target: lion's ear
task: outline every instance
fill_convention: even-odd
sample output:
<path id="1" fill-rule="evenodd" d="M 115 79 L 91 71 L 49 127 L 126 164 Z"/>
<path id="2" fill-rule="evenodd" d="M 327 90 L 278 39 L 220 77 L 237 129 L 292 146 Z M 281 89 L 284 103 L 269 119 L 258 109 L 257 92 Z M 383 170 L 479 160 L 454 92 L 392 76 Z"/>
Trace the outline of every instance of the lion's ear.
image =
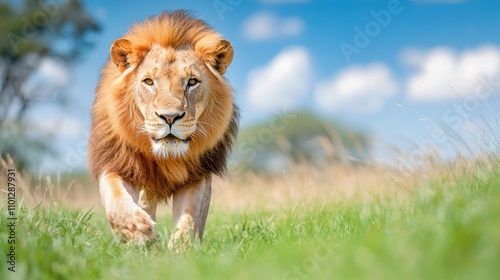
<path id="1" fill-rule="evenodd" d="M 119 39 L 115 40 L 111 46 L 110 51 L 111 60 L 117 65 L 120 71 L 121 72 L 122 72 L 129 66 L 129 62 L 127 58 L 127 57 L 132 51 L 131 43 L 129 40 L 121 38 L 122 39 Z"/>
<path id="2" fill-rule="evenodd" d="M 222 76 L 226 71 L 226 68 L 230 65 L 233 59 L 234 51 L 232 46 L 229 41 L 222 39 L 219 43 L 217 50 L 215 54 L 215 63 L 216 63 L 215 67 Z"/>

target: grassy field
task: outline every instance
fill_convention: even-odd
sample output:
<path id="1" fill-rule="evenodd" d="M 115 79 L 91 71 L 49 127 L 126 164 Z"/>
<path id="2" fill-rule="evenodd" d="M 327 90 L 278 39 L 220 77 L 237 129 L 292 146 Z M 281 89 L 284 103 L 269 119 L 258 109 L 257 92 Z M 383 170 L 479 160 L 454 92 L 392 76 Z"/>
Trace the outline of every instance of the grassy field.
<path id="1" fill-rule="evenodd" d="M 18 218 L 16 232 L 16 273 L 8 271 L 7 254 L 8 244 L 6 196 L 2 194 L 0 242 L 3 251 L 0 257 L 0 279 L 496 279 L 500 273 L 500 160 L 496 157 L 484 157 L 479 160 L 433 166 L 434 172 L 417 173 L 398 182 L 376 170 L 352 169 L 348 172 L 331 172 L 321 178 L 324 186 L 317 182 L 309 183 L 318 186 L 314 191 L 300 182 L 301 171 L 272 180 L 244 177 L 245 182 L 234 179 L 217 183 L 204 241 L 182 253 L 169 252 L 166 245 L 171 228 L 170 216 L 166 210 L 159 218 L 159 241 L 148 248 L 120 244 L 111 234 L 98 200 L 93 202 L 94 208 L 71 207 L 57 199 L 50 200 L 45 198 L 36 205 L 29 205 L 28 194 L 17 211 Z M 244 192 L 249 195 L 240 197 L 241 207 L 226 205 L 224 184 L 247 184 L 229 192 L 233 201 Z M 57 196 L 54 190 L 45 190 L 46 196 Z M 323 173 L 317 170 L 318 174 L 310 173 L 309 181 Z M 344 187 L 326 189 L 327 183 Z M 267 186 L 269 195 L 261 195 Z M 261 189 L 252 189 L 252 185 L 260 185 Z M 373 184 L 363 186 L 367 179 Z M 261 180 L 267 181 L 269 185 L 263 186 Z M 7 179 L 0 176 L 3 185 Z M 286 179 L 296 182 L 288 185 Z"/>

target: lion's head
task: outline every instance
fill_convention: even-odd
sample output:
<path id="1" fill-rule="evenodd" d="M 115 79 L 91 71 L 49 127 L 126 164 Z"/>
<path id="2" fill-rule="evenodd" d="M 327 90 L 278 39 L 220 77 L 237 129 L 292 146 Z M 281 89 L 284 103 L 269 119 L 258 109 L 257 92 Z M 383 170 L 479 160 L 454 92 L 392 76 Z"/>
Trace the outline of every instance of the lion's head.
<path id="1" fill-rule="evenodd" d="M 223 126 L 228 124 L 212 123 L 200 118 L 208 107 L 210 99 L 223 98 L 224 92 L 219 90 L 226 83 L 221 77 L 233 59 L 233 50 L 231 44 L 213 34 L 208 38 L 202 38 L 198 41 L 194 38 L 185 42 L 171 41 L 170 37 L 164 42 L 161 37 L 163 30 L 153 30 L 159 34 L 150 34 L 154 36 L 146 45 L 134 39 L 134 35 L 142 38 L 144 34 L 135 34 L 134 30 L 144 31 L 141 27 L 132 30 L 130 35 L 115 41 L 111 48 L 111 57 L 113 61 L 132 86 L 133 99 L 143 118 L 139 133 L 146 133 L 151 140 L 152 150 L 157 157 L 181 157 L 186 155 L 190 147 L 190 142 L 199 141 L 207 141 L 209 126 Z M 124 76 L 117 79 L 122 80 Z"/>
<path id="2" fill-rule="evenodd" d="M 233 49 L 230 43 L 224 39 L 204 22 L 194 18 L 182 11 L 170 13 L 164 13 L 140 23 L 136 23 L 125 36 L 114 41 L 110 50 L 110 60 L 104 69 L 96 94 L 92 111 L 93 115 L 89 152 L 89 163 L 92 173 L 97 177 L 102 171 L 113 171 L 132 181 L 148 185 L 148 176 L 165 177 L 168 182 L 181 182 L 204 173 L 220 173 L 225 167 L 226 159 L 236 133 L 238 111 L 233 102 L 232 89 L 223 76 L 233 57 Z M 159 174 L 141 175 L 150 172 Z"/>

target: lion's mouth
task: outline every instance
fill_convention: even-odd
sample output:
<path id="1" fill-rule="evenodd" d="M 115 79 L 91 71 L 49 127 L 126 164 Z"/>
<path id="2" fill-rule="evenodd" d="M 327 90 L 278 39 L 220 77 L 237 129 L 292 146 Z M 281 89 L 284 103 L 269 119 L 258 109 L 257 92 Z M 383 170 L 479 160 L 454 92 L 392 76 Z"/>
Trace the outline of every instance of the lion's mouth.
<path id="1" fill-rule="evenodd" d="M 172 134 L 168 134 L 168 135 L 162 138 L 156 138 L 152 136 L 151 135 L 151 139 L 155 142 L 153 143 L 158 143 L 162 142 L 167 143 L 174 143 L 179 141 L 185 144 L 187 144 L 191 139 L 192 138 L 188 137 L 185 139 L 181 139 Z"/>

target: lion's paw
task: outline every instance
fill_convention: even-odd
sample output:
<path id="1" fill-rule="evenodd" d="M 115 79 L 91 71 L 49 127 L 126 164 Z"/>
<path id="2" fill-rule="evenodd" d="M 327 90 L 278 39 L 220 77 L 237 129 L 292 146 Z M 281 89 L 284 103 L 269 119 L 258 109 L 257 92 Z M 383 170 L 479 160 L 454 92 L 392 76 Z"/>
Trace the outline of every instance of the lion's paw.
<path id="1" fill-rule="evenodd" d="M 192 216 L 187 214 L 181 216 L 172 234 L 168 243 L 168 247 L 169 249 L 177 252 L 181 251 L 185 251 L 187 247 L 189 247 L 193 245 L 194 226 L 194 222 Z"/>
<path id="2" fill-rule="evenodd" d="M 136 205 L 125 207 L 116 207 L 116 210 L 106 214 L 114 234 L 121 236 L 122 240 L 126 242 L 132 242 L 140 244 L 144 244 L 149 241 L 154 241 L 156 238 L 156 222 L 151 217 L 151 216 L 142 209 Z"/>

